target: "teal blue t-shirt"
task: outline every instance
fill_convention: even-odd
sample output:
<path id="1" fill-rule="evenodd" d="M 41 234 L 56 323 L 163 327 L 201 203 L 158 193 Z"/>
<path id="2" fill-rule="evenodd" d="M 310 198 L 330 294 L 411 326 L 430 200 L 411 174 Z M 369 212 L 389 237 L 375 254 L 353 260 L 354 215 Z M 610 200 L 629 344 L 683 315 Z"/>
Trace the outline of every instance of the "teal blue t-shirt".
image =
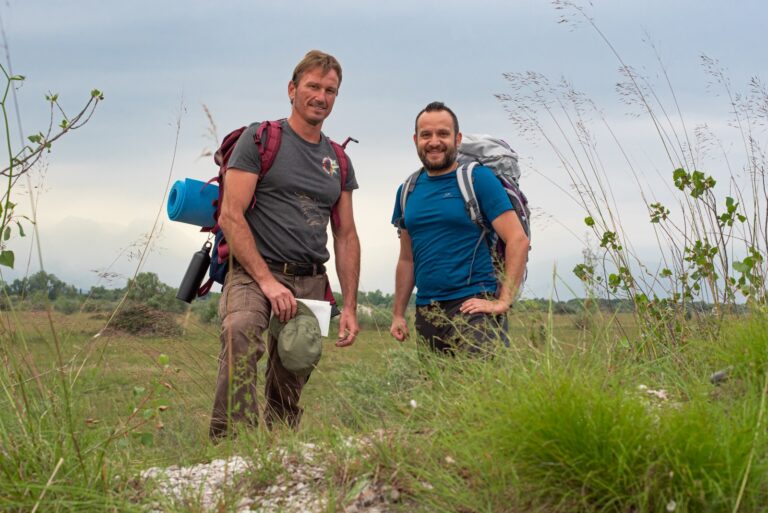
<path id="1" fill-rule="evenodd" d="M 440 301 L 456 299 L 482 293 L 495 293 L 497 286 L 490 249 L 485 240 L 479 242 L 482 230 L 470 219 L 458 185 L 455 171 L 439 176 L 431 177 L 423 170 L 406 202 L 404 223 L 412 242 L 417 305 L 425 305 L 435 300 Z M 478 166 L 473 170 L 474 188 L 482 214 L 489 224 L 504 212 L 514 209 L 502 185 L 489 168 Z M 402 217 L 400 203 L 401 185 L 397 193 L 392 220 L 393 224 Z"/>

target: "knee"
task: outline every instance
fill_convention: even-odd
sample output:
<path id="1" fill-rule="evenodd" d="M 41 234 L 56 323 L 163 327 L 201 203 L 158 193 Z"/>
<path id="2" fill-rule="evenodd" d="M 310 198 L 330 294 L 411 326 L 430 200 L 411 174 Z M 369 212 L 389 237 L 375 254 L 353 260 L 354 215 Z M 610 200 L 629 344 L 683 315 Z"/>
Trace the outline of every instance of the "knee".
<path id="1" fill-rule="evenodd" d="M 255 351 L 257 360 L 265 353 L 265 346 L 262 340 L 261 335 L 265 328 L 258 320 L 257 316 L 245 311 L 231 312 L 222 320 L 222 328 L 220 337 L 223 347 L 231 346 L 233 351 L 238 354 L 245 354 Z"/>

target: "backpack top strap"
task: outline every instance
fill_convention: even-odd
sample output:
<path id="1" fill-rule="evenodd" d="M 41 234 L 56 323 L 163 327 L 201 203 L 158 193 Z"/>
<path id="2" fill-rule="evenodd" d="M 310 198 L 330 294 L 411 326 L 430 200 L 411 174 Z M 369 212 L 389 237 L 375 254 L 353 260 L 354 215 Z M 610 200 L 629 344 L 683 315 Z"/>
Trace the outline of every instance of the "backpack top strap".
<path id="1" fill-rule="evenodd" d="M 359 143 L 360 142 L 356 139 L 351 137 L 347 137 L 344 142 L 340 145 L 342 149 L 346 150 L 346 148 L 350 141 L 351 142 Z"/>
<path id="2" fill-rule="evenodd" d="M 472 221 L 485 229 L 484 219 L 478 203 L 476 194 L 474 189 L 473 178 L 473 171 L 478 162 L 472 162 L 458 167 L 456 174 L 458 185 L 465 203 L 466 208 Z"/>

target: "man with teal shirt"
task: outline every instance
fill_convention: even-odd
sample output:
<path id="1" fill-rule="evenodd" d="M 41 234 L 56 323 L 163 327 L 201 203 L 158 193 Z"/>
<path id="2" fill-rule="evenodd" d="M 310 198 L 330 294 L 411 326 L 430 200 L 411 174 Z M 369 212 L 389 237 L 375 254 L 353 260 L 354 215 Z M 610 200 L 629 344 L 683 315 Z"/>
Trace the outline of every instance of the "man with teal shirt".
<path id="1" fill-rule="evenodd" d="M 396 270 L 395 296 L 391 334 L 400 342 L 409 337 L 405 313 L 411 293 L 416 285 L 416 330 L 422 341 L 434 351 L 452 353 L 457 349 L 475 353 L 489 350 L 498 329 L 506 326 L 505 315 L 516 295 L 524 275 L 529 242 L 502 185 L 489 168 L 477 165 L 473 171 L 474 187 L 483 216 L 506 245 L 504 259 L 505 271 L 500 284 L 495 273 L 491 249 L 478 226 L 470 219 L 456 177 L 458 148 L 462 139 L 456 114 L 441 102 L 431 102 L 416 117 L 414 140 L 423 167 L 407 196 L 406 209 L 401 204 L 402 185 L 398 191 L 392 221 L 400 230 L 400 252 Z"/>

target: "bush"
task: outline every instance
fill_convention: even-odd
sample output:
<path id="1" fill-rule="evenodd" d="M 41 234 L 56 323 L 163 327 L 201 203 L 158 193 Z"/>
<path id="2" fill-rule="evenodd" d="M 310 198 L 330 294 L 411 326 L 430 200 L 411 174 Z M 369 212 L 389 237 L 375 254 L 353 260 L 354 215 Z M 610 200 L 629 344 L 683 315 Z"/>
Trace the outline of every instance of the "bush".
<path id="1" fill-rule="evenodd" d="M 191 309 L 199 318 L 201 322 L 214 324 L 220 322 L 218 314 L 218 309 L 220 294 L 210 293 L 208 295 L 193 302 Z"/>
<path id="2" fill-rule="evenodd" d="M 81 308 L 83 312 L 91 313 L 100 312 L 98 313 L 112 312 L 117 305 L 117 300 L 96 299 L 92 298 L 88 299 L 82 304 Z"/>
<path id="3" fill-rule="evenodd" d="M 70 315 L 80 310 L 80 303 L 77 299 L 69 298 L 59 298 L 54 302 L 53 306 L 55 310 L 62 313 L 66 315 Z"/>
<path id="4" fill-rule="evenodd" d="M 121 309 L 115 317 L 111 325 L 112 329 L 139 336 L 149 336 L 172 337 L 179 336 L 182 332 L 181 328 L 170 313 L 157 310 L 145 305 L 137 303 L 128 303 Z"/>

